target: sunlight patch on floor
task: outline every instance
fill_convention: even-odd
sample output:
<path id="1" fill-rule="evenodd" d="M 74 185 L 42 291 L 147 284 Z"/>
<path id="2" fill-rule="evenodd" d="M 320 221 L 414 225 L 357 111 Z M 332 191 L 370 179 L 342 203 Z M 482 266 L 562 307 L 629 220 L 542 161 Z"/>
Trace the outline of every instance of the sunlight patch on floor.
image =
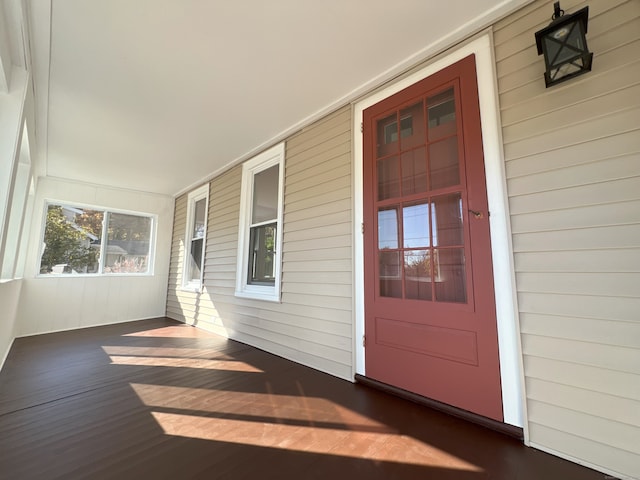
<path id="1" fill-rule="evenodd" d="M 254 373 L 263 373 L 263 370 L 257 368 L 244 362 L 237 361 L 209 359 L 169 357 L 151 356 L 138 356 L 110 355 L 111 364 L 121 365 L 142 366 L 173 367 L 178 368 L 188 368 L 205 369 L 221 371 L 247 372 Z"/>
<path id="2" fill-rule="evenodd" d="M 213 349 L 193 348 L 167 347 L 153 347 L 131 346 L 102 346 L 102 350 L 108 355 L 137 356 L 160 357 L 166 357 L 202 359 L 214 359 L 218 361 L 228 361 L 226 360 L 236 361 L 235 357 L 223 354 Z"/>
<path id="3" fill-rule="evenodd" d="M 159 412 L 152 412 L 153 417 L 167 435 L 253 446 L 349 457 L 377 461 L 391 462 L 469 471 L 483 471 L 480 468 L 434 447 L 407 436 L 389 433 L 364 432 L 331 428 L 324 428 L 238 420 L 212 418 L 190 415 Z"/>
<path id="4" fill-rule="evenodd" d="M 185 325 L 180 325 L 170 326 L 125 334 L 122 336 L 137 337 L 175 338 L 195 338 L 218 337 L 218 335 L 184 324 Z"/>
<path id="5" fill-rule="evenodd" d="M 193 410 L 220 415 L 230 415 L 268 419 L 274 423 L 284 423 L 288 421 L 303 422 L 311 426 L 321 423 L 339 425 L 348 430 L 359 430 L 395 433 L 385 425 L 335 403 L 323 398 L 268 393 L 240 392 L 221 390 L 140 384 L 132 383 L 131 387 L 144 404 L 151 407 L 159 407 L 168 409 Z"/>

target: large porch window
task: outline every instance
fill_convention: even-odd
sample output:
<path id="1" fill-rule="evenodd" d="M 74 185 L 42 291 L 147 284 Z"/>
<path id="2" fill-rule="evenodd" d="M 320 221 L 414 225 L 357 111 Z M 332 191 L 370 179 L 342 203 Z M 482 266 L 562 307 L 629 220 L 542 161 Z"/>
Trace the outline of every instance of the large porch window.
<path id="1" fill-rule="evenodd" d="M 46 209 L 45 226 L 42 239 L 42 250 L 39 276 L 77 275 L 124 274 L 143 274 L 148 275 L 153 273 L 153 260 L 152 256 L 155 224 L 155 216 L 126 212 L 120 212 L 74 205 L 50 203 Z"/>

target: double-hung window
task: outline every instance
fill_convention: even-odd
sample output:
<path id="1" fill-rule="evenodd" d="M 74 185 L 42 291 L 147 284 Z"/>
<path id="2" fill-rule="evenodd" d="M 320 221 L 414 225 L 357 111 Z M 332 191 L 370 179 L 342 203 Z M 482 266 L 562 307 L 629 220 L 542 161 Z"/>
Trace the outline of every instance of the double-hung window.
<path id="1" fill-rule="evenodd" d="M 185 238 L 186 249 L 184 259 L 182 285 L 183 289 L 199 291 L 201 289 L 203 281 L 204 261 L 206 237 L 208 203 L 209 185 L 206 184 L 201 187 L 193 191 L 188 195 L 187 216 L 187 224 Z"/>
<path id="2" fill-rule="evenodd" d="M 237 296 L 274 301 L 280 301 L 281 248 L 282 240 L 282 199 L 284 172 L 284 144 L 281 143 L 246 162 L 243 166 L 239 236 L 238 263 L 236 290 Z"/>

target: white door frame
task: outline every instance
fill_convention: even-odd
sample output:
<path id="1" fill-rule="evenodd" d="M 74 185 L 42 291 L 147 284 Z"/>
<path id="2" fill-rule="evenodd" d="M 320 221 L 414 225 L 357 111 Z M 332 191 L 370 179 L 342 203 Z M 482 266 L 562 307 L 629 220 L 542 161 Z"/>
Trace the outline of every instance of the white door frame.
<path id="1" fill-rule="evenodd" d="M 362 230 L 363 214 L 363 137 L 361 131 L 364 110 L 380 101 L 470 55 L 475 53 L 477 74 L 487 190 L 490 218 L 491 245 L 493 265 L 504 419 L 505 423 L 525 428 L 525 443 L 529 440 L 525 422 L 526 408 L 524 396 L 524 380 L 515 283 L 515 277 L 502 144 L 501 129 L 492 38 L 492 32 L 488 30 L 476 38 L 446 54 L 413 73 L 354 104 L 353 120 L 354 186 L 354 304 L 355 309 L 353 374 L 365 375 L 365 349 L 363 345 L 364 327 L 364 269 L 363 258 L 364 250 Z"/>

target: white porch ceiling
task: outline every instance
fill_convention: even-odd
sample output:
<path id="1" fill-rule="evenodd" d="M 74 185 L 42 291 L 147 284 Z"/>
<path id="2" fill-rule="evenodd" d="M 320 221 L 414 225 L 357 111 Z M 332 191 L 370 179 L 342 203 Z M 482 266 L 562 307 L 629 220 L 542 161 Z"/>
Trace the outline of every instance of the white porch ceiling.
<path id="1" fill-rule="evenodd" d="M 173 195 L 233 163 L 244 159 L 315 118 L 357 97 L 412 65 L 529 1 L 523 0 L 137 0 L 35 0 L 30 2 L 31 44 L 36 90 L 36 136 L 47 175 L 92 183 Z"/>

